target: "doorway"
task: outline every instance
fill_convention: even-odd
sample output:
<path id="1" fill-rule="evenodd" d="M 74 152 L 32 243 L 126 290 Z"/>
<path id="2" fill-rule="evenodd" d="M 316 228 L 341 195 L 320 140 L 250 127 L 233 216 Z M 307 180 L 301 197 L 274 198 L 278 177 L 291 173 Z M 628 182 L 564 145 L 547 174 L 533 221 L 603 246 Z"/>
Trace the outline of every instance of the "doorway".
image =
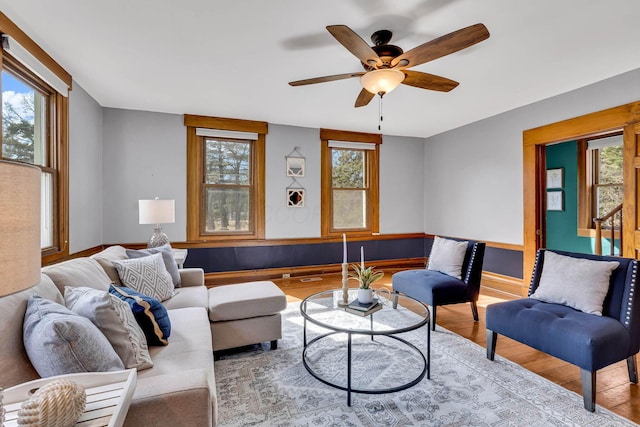
<path id="1" fill-rule="evenodd" d="M 637 245 L 635 239 L 635 232 L 638 228 L 638 182 L 640 163 L 640 126 L 636 124 L 640 119 L 640 101 L 609 109 L 523 131 L 523 155 L 524 241 L 523 268 L 524 278 L 532 273 L 537 249 L 545 246 L 546 224 L 546 147 L 551 144 L 587 138 L 623 129 L 624 149 L 624 202 L 623 215 L 625 219 L 622 231 L 624 239 L 622 256 L 637 258 L 636 247 L 640 247 L 640 237 Z M 523 296 L 527 290 L 523 288 Z"/>

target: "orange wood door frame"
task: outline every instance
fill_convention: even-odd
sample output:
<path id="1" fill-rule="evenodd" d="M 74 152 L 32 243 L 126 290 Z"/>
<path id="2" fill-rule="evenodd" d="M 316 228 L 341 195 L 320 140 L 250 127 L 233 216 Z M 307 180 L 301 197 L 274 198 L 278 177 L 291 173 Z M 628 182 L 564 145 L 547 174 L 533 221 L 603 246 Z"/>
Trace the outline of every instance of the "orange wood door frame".
<path id="1" fill-rule="evenodd" d="M 640 166 L 640 161 L 633 160 L 640 155 L 637 151 L 633 159 L 627 154 L 633 141 L 635 151 L 635 141 L 637 137 L 631 135 L 631 131 L 625 128 L 633 123 L 640 121 L 640 101 L 631 103 L 523 131 L 523 175 L 524 231 L 523 276 L 527 280 L 533 269 L 536 252 L 544 243 L 541 238 L 544 230 L 544 210 L 545 176 L 544 147 L 548 144 L 567 141 L 588 137 L 611 131 L 625 129 L 625 140 L 624 227 L 623 232 L 625 244 L 622 255 L 635 258 L 635 237 L 637 220 L 636 213 L 640 211 L 637 207 L 638 201 L 636 179 L 640 177 L 637 171 Z M 631 166 L 636 161 L 638 166 Z M 633 245 L 633 251 L 629 248 Z"/>

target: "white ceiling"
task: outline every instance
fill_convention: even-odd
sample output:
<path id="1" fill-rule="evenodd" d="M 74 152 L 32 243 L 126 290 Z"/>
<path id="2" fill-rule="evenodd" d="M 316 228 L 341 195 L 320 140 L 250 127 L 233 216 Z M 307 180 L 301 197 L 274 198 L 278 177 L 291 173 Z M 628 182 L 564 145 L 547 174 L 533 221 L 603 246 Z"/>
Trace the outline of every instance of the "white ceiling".
<path id="1" fill-rule="evenodd" d="M 492 37 L 468 49 L 419 66 L 415 70 L 441 75 L 461 82 L 457 88 L 446 94 L 402 85 L 384 98 L 383 134 L 426 137 L 626 72 L 640 67 L 638 43 L 640 39 L 640 0 L 585 1 L 581 0 L 241 0 L 119 0 L 99 1 L 77 0 L 0 0 L 0 9 L 65 68 L 81 86 L 103 106 L 181 114 L 185 113 L 268 121 L 272 123 L 371 132 L 378 132 L 378 99 L 358 110 L 352 106 L 361 88 L 357 78 L 300 87 L 289 87 L 288 81 L 363 70 L 359 62 L 324 29 L 327 25 L 346 24 L 369 43 L 371 33 L 384 28 L 394 32 L 393 42 L 406 51 L 429 40 L 475 23 L 485 23 Z"/>

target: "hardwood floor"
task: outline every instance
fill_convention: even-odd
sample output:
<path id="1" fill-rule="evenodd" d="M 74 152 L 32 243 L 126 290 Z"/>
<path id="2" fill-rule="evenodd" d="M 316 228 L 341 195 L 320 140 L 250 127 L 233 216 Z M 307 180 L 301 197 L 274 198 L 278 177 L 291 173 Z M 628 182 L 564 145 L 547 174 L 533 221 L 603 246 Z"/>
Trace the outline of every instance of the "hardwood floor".
<path id="1" fill-rule="evenodd" d="M 580 369 L 575 366 L 543 353 L 503 336 L 499 336 L 496 353 L 541 376 L 581 395 Z M 623 361 L 597 371 L 596 403 L 634 422 L 640 423 L 640 386 L 629 382 L 626 363 Z M 488 304 L 510 299 L 508 295 L 482 288 L 478 304 L 480 322 L 473 322 L 469 304 L 460 304 L 438 307 L 437 321 L 439 325 L 484 347 L 486 343 L 485 309 Z M 285 293 L 289 302 L 301 300 L 314 293 L 341 287 L 341 279 L 339 274 L 327 274 L 311 277 L 298 277 L 273 280 Z M 374 288 L 385 286 L 391 289 L 391 276 L 395 270 L 385 270 L 385 276 L 375 284 Z M 310 281 L 301 281 L 301 279 L 313 279 Z"/>

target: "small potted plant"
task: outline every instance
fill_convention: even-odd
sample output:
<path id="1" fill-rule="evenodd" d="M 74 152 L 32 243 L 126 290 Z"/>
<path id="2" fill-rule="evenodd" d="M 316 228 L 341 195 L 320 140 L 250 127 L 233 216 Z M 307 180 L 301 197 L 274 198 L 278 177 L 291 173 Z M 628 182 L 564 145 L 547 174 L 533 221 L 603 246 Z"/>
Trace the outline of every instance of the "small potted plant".
<path id="1" fill-rule="evenodd" d="M 384 276 L 384 272 L 377 270 L 372 266 L 365 268 L 356 264 L 352 264 L 354 273 L 350 273 L 349 277 L 357 280 L 359 284 L 358 294 L 357 298 L 360 303 L 367 304 L 373 302 L 373 290 L 369 286 Z"/>

